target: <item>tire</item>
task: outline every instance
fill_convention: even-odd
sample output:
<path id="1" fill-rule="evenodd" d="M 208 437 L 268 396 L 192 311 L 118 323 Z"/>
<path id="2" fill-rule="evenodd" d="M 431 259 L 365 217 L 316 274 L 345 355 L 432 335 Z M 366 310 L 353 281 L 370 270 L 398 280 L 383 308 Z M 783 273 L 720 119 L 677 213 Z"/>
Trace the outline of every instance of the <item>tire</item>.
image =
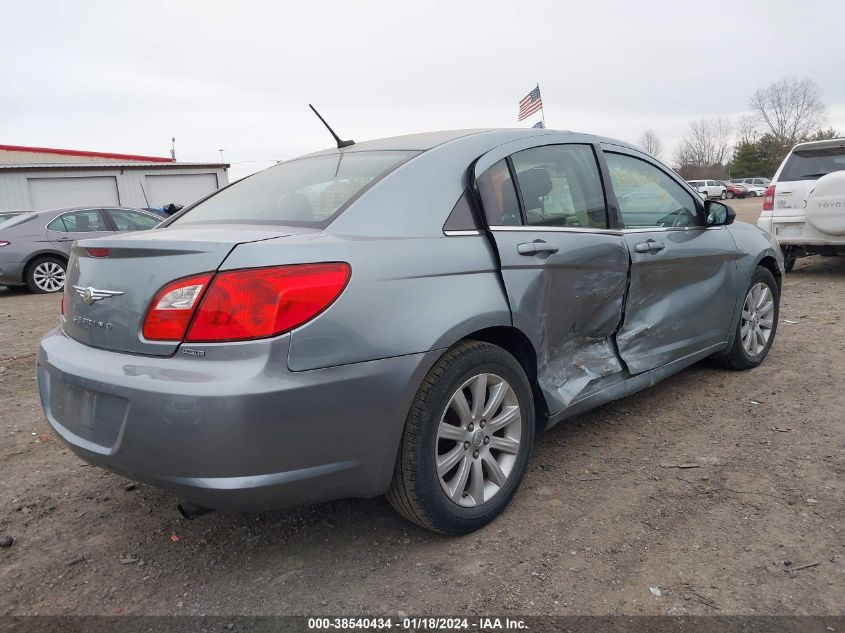
<path id="1" fill-rule="evenodd" d="M 25 282 L 29 291 L 35 293 L 48 293 L 59 292 L 63 290 L 65 280 L 67 263 L 63 260 L 57 257 L 45 256 L 47 257 L 39 257 L 32 261 L 27 267 L 25 277 Z"/>
<path id="2" fill-rule="evenodd" d="M 733 199 L 734 197 L 734 193 L 729 191 L 726 195 L 728 199 Z"/>
<path id="3" fill-rule="evenodd" d="M 725 200 L 728 196 L 726 191 L 722 191 L 720 194 L 720 199 Z"/>
<path id="4" fill-rule="evenodd" d="M 775 278 L 768 269 L 758 266 L 755 270 L 747 287 L 741 315 L 731 348 L 726 352 L 712 358 L 720 366 L 734 370 L 748 370 L 759 366 L 766 357 L 776 336 L 778 323 L 780 294 Z M 770 321 L 771 325 L 763 345 L 754 330 L 754 323 Z M 768 291 L 772 305 L 770 311 L 759 310 L 759 304 L 764 306 L 768 303 L 762 287 Z M 744 339 L 744 330 L 750 324 L 751 330 L 751 339 Z M 754 305 L 755 310 L 747 310 L 748 305 Z M 757 295 L 751 295 L 756 289 L 762 292 Z M 767 328 L 759 327 L 761 332 Z M 749 318 L 745 316 L 750 313 Z"/>
<path id="5" fill-rule="evenodd" d="M 793 269 L 797 259 L 797 249 L 791 247 L 783 246 L 781 248 L 784 259 L 784 265 L 786 273 L 790 273 Z"/>
<path id="6" fill-rule="evenodd" d="M 465 341 L 445 353 L 426 375 L 414 399 L 405 425 L 392 481 L 386 496 L 395 509 L 408 520 L 434 531 L 451 535 L 465 534 L 479 529 L 497 517 L 507 506 L 516 492 L 526 471 L 534 436 L 535 416 L 532 391 L 525 373 L 518 361 L 502 348 L 485 342 Z M 483 406 L 472 407 L 472 389 L 484 387 Z M 505 426 L 489 431 L 493 424 L 509 420 Z M 496 404 L 496 397 L 503 393 L 501 404 Z M 444 469 L 438 473 L 438 462 Z"/>

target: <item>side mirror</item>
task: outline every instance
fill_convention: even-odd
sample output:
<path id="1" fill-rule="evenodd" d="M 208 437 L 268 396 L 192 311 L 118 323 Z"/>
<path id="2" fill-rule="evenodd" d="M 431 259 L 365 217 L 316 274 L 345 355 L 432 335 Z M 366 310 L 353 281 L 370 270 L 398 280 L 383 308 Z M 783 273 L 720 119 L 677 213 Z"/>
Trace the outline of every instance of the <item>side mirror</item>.
<path id="1" fill-rule="evenodd" d="M 721 202 L 713 200 L 708 200 L 704 202 L 705 210 L 705 225 L 711 226 L 729 225 L 733 223 L 736 217 L 736 211 L 730 206 Z"/>

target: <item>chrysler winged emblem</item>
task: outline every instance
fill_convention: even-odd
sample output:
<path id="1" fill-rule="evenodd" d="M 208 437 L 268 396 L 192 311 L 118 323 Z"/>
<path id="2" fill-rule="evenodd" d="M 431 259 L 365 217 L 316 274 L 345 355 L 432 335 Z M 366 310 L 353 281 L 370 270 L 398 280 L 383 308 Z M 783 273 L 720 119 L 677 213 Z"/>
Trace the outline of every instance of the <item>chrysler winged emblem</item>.
<path id="1" fill-rule="evenodd" d="M 92 287 L 73 286 L 77 293 L 86 304 L 90 305 L 97 301 L 124 294 L 124 292 L 120 291 L 103 290 Z"/>

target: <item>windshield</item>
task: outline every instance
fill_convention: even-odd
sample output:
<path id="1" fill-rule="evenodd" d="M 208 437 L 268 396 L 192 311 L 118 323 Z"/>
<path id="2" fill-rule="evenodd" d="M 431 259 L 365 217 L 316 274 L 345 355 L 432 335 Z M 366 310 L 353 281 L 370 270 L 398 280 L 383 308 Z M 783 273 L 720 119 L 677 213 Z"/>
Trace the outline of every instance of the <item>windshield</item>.
<path id="1" fill-rule="evenodd" d="M 818 149 L 794 151 L 787 160 L 779 180 L 784 181 L 811 180 L 817 179 L 832 172 L 845 170 L 845 147 L 831 147 Z"/>
<path id="2" fill-rule="evenodd" d="M 228 223 L 271 224 L 324 228 L 350 203 L 379 179 L 418 153 L 407 151 L 350 152 L 299 159 L 278 165 L 237 182 L 198 204 L 176 219 L 172 224 Z"/>

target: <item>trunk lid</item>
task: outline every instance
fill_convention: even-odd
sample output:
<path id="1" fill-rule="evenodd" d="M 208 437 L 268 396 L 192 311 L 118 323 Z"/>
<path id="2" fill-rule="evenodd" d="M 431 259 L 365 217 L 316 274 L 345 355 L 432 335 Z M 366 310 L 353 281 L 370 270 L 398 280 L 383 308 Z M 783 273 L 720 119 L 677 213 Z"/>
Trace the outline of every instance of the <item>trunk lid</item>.
<path id="1" fill-rule="evenodd" d="M 237 245 L 281 237 L 294 233 L 313 232 L 313 229 L 291 227 L 236 225 L 203 225 L 157 229 L 118 236 L 78 241 L 74 246 L 68 268 L 65 288 L 63 329 L 70 337 L 84 344 L 99 348 L 145 355 L 167 356 L 176 352 L 179 342 L 147 341 L 142 334 L 143 319 L 155 294 L 165 284 L 180 278 L 216 270 Z M 106 257 L 93 257 L 87 249 L 108 249 Z"/>

